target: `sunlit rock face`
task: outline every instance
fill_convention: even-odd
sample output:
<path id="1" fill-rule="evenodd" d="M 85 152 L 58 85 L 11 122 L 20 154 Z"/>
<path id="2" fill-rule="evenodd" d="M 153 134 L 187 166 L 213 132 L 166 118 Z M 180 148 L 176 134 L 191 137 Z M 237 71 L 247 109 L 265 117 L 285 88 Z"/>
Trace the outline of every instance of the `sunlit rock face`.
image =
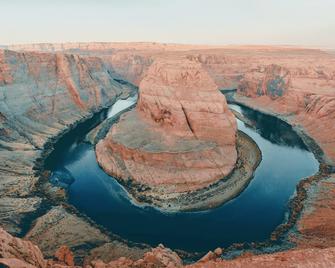
<path id="1" fill-rule="evenodd" d="M 225 144 L 230 145 L 235 144 L 235 138 L 236 126 L 234 118 L 232 114 L 228 109 L 224 95 L 220 94 L 215 83 L 206 72 L 202 69 L 200 65 L 183 59 L 175 60 L 166 60 L 162 59 L 153 64 L 145 77 L 140 84 L 140 96 L 137 109 L 139 113 L 149 121 L 155 123 L 160 127 L 178 136 L 183 136 L 196 137 L 196 139 L 214 141 L 221 145 Z"/>
<path id="2" fill-rule="evenodd" d="M 314 139 L 321 147 L 330 161 L 335 161 L 335 111 L 334 107 L 335 87 L 335 54 L 319 50 L 293 48 L 265 47 L 215 47 L 176 46 L 161 44 L 135 44 L 74 43 L 70 44 L 44 44 L 10 47 L 15 50 L 43 51 L 43 53 L 0 50 L 0 145 L 1 149 L 0 174 L 0 225 L 12 233 L 20 234 L 22 219 L 35 213 L 44 201 L 36 193 L 38 177 L 32 168 L 42 152 L 42 148 L 48 138 L 54 137 L 77 121 L 103 106 L 110 105 L 112 100 L 127 90 L 113 79 L 114 75 L 137 85 L 144 79 L 153 62 L 165 55 L 172 57 L 184 55 L 187 59 L 202 67 L 219 88 L 239 88 L 236 98 L 240 103 L 280 116 L 301 129 Z M 182 169 L 189 168 L 191 175 L 182 177 L 189 178 L 196 173 L 203 176 L 195 164 L 201 162 L 205 168 L 211 164 L 203 160 L 208 158 L 210 144 L 205 139 L 198 146 L 197 156 L 191 151 L 187 154 L 158 153 L 154 154 L 149 150 L 158 150 L 150 141 L 163 141 L 171 148 L 174 140 L 185 135 L 182 144 L 187 140 L 194 141 L 187 144 L 193 146 L 197 139 L 191 139 L 192 133 L 185 125 L 186 117 L 181 119 L 181 127 L 175 131 L 168 119 L 181 117 L 155 111 L 153 118 L 145 110 L 133 114 L 134 118 L 151 130 L 147 132 L 128 121 L 134 133 L 142 131 L 143 136 L 147 135 L 147 142 L 128 148 L 112 139 L 104 141 L 106 145 L 117 152 L 112 156 L 105 156 L 107 160 L 115 160 L 115 164 L 109 164 L 112 175 L 122 163 L 119 175 L 133 173 L 143 166 L 142 175 L 157 171 L 165 179 L 164 170 L 179 172 L 176 165 L 180 164 Z M 312 188 L 307 194 L 314 194 L 313 199 L 306 199 L 311 205 L 311 209 L 305 209 L 297 227 L 303 238 L 298 241 L 298 247 L 325 247 L 334 246 L 332 239 L 334 233 L 332 205 L 334 197 L 334 178 L 320 182 L 320 190 Z M 255 267 L 268 262 L 273 266 L 280 260 L 282 267 L 294 262 L 309 265 L 333 267 L 334 248 L 327 249 L 308 249 L 301 251 L 290 251 L 273 255 L 268 255 L 269 259 L 264 255 L 233 261 L 232 265 L 253 266 L 249 263 L 255 262 Z M 0 262 L 6 264 L 13 261 L 12 267 L 29 267 L 27 263 L 22 264 L 16 259 L 19 255 L 4 255 L 2 250 Z M 201 187 L 201 183 L 197 181 L 193 184 L 184 180 L 178 186 L 179 191 L 193 187 Z M 131 116 L 126 115 L 115 131 L 119 142 L 121 136 L 133 138 L 122 133 L 122 126 Z M 67 227 L 63 236 L 52 236 L 58 244 L 69 244 Z M 29 261 L 32 266 L 43 267 L 44 263 L 40 261 L 40 252 L 36 250 L 36 260 Z M 277 83 L 271 83 L 274 90 L 268 90 L 267 83 L 277 76 L 281 77 Z M 41 244 L 49 245 L 43 235 L 34 239 Z M 162 185 L 169 191 L 177 190 L 166 186 L 173 185 L 173 181 Z M 18 243 L 1 235 L 2 241 L 10 241 L 11 245 Z M 93 244 L 89 242 L 76 247 L 80 249 Z M 149 160 L 153 164 L 153 157 L 156 161 L 154 168 L 148 165 Z M 171 131 L 171 135 L 161 136 L 167 130 Z M 25 254 L 23 260 L 27 261 L 26 251 L 21 251 Z M 57 225 L 50 230 L 60 230 Z M 227 266 L 227 262 L 218 264 L 211 264 Z M 204 263 L 199 263 L 197 267 L 203 267 Z M 162 152 L 166 152 L 166 147 L 162 147 Z M 108 256 L 116 254 L 114 250 Z"/>
<path id="3" fill-rule="evenodd" d="M 236 147 L 236 122 L 234 116 L 228 109 L 225 98 L 217 89 L 216 85 L 201 65 L 181 57 L 176 59 L 157 59 L 150 67 L 146 75 L 140 84 L 139 100 L 136 110 L 124 114 L 119 123 L 112 127 L 106 138 L 97 145 L 96 150 L 98 162 L 109 174 L 125 180 L 130 178 L 138 183 L 156 187 L 164 193 L 178 193 L 203 188 L 227 175 L 233 168 L 237 158 Z"/>

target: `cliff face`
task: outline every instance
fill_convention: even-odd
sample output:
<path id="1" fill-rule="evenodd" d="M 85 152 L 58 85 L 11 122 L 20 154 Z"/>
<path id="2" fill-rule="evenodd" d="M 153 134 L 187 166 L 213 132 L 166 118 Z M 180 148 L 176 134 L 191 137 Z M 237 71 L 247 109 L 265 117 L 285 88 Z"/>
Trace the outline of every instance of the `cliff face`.
<path id="1" fill-rule="evenodd" d="M 247 74 L 241 81 L 236 99 L 246 104 L 281 116 L 292 124 L 302 128 L 308 134 L 315 139 L 325 153 L 324 159 L 327 163 L 335 165 L 335 135 L 333 135 L 335 128 L 335 75 L 335 67 L 314 64 L 306 67 L 301 66 L 299 70 L 291 69 L 277 65 L 269 65 L 263 70 L 259 69 Z"/>
<path id="2" fill-rule="evenodd" d="M 1 152 L 0 171 L 0 223 L 8 230 L 16 234 L 21 232 L 22 220 L 25 216 L 34 214 L 43 203 L 43 199 L 36 194 L 38 179 L 33 168 L 36 162 L 41 156 L 42 150 L 48 139 L 57 136 L 73 124 L 105 106 L 109 105 L 120 95 L 130 92 L 130 88 L 115 81 L 110 74 L 110 68 L 98 58 L 92 57 L 83 57 L 76 55 L 54 54 L 30 52 L 16 52 L 5 50 L 0 50 L 0 148 Z"/>
<path id="3" fill-rule="evenodd" d="M 325 248 L 335 246 L 335 227 L 332 220 L 335 216 L 335 175 L 328 176 L 328 177 L 321 181 L 312 183 L 312 184 L 308 190 L 308 196 L 304 204 L 304 208 L 297 226 L 299 233 L 297 236 L 292 238 L 299 248 L 310 248 L 308 247 Z"/>
<path id="4" fill-rule="evenodd" d="M 145 77 L 140 84 L 140 92 L 137 110 L 147 120 L 155 123 L 162 129 L 178 136 L 195 136 L 197 139 L 214 141 L 220 145 L 234 145 L 236 141 L 236 123 L 233 115 L 229 110 L 224 96 L 218 92 L 217 86 L 208 74 L 202 69 L 200 64 L 196 64 L 190 61 L 182 59 L 170 60 L 162 59 L 155 62 L 150 68 Z"/>
<path id="5" fill-rule="evenodd" d="M 145 76 L 148 69 L 154 60 L 154 57 L 151 56 L 151 54 L 139 54 L 134 51 L 118 51 L 111 55 L 103 56 L 103 60 L 111 65 L 116 74 L 120 76 L 123 79 L 130 82 L 135 85 L 139 85 L 144 76 Z"/>
<path id="6" fill-rule="evenodd" d="M 243 78 L 238 86 L 239 93 L 249 97 L 267 96 L 273 100 L 274 100 L 286 94 L 291 82 L 289 70 L 278 65 L 270 65 L 264 67 L 261 69 L 254 70 L 246 74 Z"/>
<path id="7" fill-rule="evenodd" d="M 187 60 L 181 58 L 176 60 L 160 59 L 151 65 L 145 77 L 140 84 L 139 100 L 136 110 L 129 112 L 122 117 L 119 123 L 112 127 L 106 138 L 97 145 L 96 150 L 98 162 L 108 173 L 124 180 L 130 178 L 137 183 L 156 188 L 151 192 L 170 194 L 200 189 L 226 176 L 233 168 L 236 161 L 236 124 L 234 116 L 228 109 L 225 98 L 217 89 L 216 85 L 199 64 L 195 64 Z"/>

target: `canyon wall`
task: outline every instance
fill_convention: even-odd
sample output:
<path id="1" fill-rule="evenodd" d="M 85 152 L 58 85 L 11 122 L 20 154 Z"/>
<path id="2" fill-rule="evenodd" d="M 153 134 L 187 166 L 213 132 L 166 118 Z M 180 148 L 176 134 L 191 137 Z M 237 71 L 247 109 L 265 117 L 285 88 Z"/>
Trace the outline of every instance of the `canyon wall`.
<path id="1" fill-rule="evenodd" d="M 335 130 L 335 67 L 323 68 L 319 67 L 308 71 L 302 68 L 298 74 L 295 70 L 285 68 L 278 65 L 270 65 L 263 70 L 256 70 L 250 75 L 244 77 L 239 85 L 238 90 L 237 100 L 243 103 L 264 111 L 278 115 L 296 127 L 301 129 L 315 140 L 321 148 L 324 153 L 323 160 L 330 165 L 334 165 L 335 161 L 335 135 L 333 134 Z"/>
<path id="2" fill-rule="evenodd" d="M 335 165 L 335 137 L 334 133 L 335 121 L 335 108 L 334 104 L 335 92 L 335 55 L 326 51 L 314 49 L 307 49 L 290 47 L 240 46 L 231 47 L 227 46 L 222 48 L 204 47 L 200 49 L 192 48 L 188 51 L 179 51 L 151 52 L 136 49 L 131 52 L 132 57 L 137 57 L 142 62 L 146 62 L 141 70 L 136 73 L 127 65 L 119 64 L 118 54 L 127 55 L 130 51 L 115 52 L 114 58 L 109 61 L 114 68 L 115 72 L 130 77 L 135 84 L 139 84 L 147 72 L 149 63 L 155 58 L 166 57 L 184 56 L 196 64 L 200 63 L 202 67 L 211 77 L 220 89 L 237 89 L 236 100 L 257 109 L 277 115 L 292 124 L 315 140 L 325 154 L 322 160 L 331 165 Z"/>
<path id="3" fill-rule="evenodd" d="M 12 234 L 24 235 L 34 219 L 41 214 L 47 213 L 52 202 L 47 194 L 47 190 L 51 190 L 57 195 L 64 196 L 63 190 L 53 187 L 40 172 L 39 167 L 46 152 L 52 148 L 52 140 L 66 132 L 78 122 L 87 118 L 104 107 L 109 107 L 118 97 L 127 97 L 134 89 L 126 84 L 114 80 L 111 67 L 100 59 L 96 57 L 84 57 L 76 55 L 57 53 L 17 52 L 5 50 L 0 50 L 0 152 L 1 156 L 0 167 L 0 225 Z M 84 243 L 92 243 L 92 238 L 87 235 Z M 79 222 L 81 218 L 76 216 L 74 222 Z M 40 243 L 40 237 L 36 236 L 36 241 Z M 58 226 L 59 221 L 55 221 L 54 225 Z M 56 243 L 62 243 L 60 238 Z M 105 239 L 95 244 L 101 244 Z M 72 232 L 79 232 L 74 228 Z"/>

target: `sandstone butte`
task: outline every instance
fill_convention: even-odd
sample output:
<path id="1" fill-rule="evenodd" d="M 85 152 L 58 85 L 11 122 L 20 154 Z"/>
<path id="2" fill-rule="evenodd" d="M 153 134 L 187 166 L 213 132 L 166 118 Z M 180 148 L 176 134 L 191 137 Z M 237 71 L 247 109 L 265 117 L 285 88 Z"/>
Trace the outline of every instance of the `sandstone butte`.
<path id="1" fill-rule="evenodd" d="M 319 147 L 315 152 L 323 162 L 334 166 L 335 158 L 335 91 L 335 51 L 289 47 L 251 46 L 231 46 L 221 47 L 176 45 L 149 43 L 74 43 L 70 44 L 39 44 L 8 47 L 0 52 L 0 149 L 1 153 L 0 170 L 0 224 L 6 231 L 35 243 L 41 250 L 27 241 L 34 257 L 25 249 L 22 243 L 1 230 L 0 249 L 1 264 L 14 267 L 45 267 L 42 251 L 46 259 L 63 262 L 71 260 L 69 252 L 64 248 L 53 257 L 54 252 L 64 244 L 72 249 L 76 264 L 84 258 L 87 263 L 96 262 L 95 267 L 136 267 L 133 263 L 139 260 L 151 260 L 158 268 L 157 251 L 165 258 L 161 267 L 166 267 L 169 262 L 178 261 L 175 255 L 170 259 L 161 247 L 154 252 L 149 248 L 137 248 L 116 240 L 67 205 L 59 206 L 59 202 L 66 202 L 65 198 L 60 201 L 54 198 L 53 192 L 61 195 L 61 190 L 53 188 L 41 173 L 42 167 L 38 164 L 47 150 L 51 149 L 52 141 L 78 122 L 91 116 L 94 112 L 112 104 L 119 97 L 126 96 L 133 90 L 125 81 L 139 85 L 156 59 L 167 57 L 177 58 L 185 57 L 196 65 L 200 64 L 220 89 L 238 89 L 232 96 L 235 101 L 281 118 L 295 127 L 297 131 L 311 137 Z M 288 267 L 296 265 L 303 267 L 334 267 L 335 238 L 334 217 L 335 187 L 334 174 L 320 173 L 317 180 L 308 180 L 303 187 L 303 197 L 297 204 L 302 210 L 287 239 L 294 242 L 296 249 L 276 253 L 253 256 L 243 256 L 229 262 L 217 258 L 210 252 L 202 262 L 195 263 L 195 267 L 242 267 Z M 13 250 L 15 243 L 19 243 L 20 252 Z M 143 121 L 148 121 L 143 114 Z"/>
<path id="2" fill-rule="evenodd" d="M 178 59 L 159 59 L 152 64 L 139 86 L 139 98 L 136 110 L 124 114 L 118 123 L 111 128 L 106 138 L 98 143 L 96 147 L 97 160 L 106 172 L 125 181 L 132 179 L 137 183 L 154 188 L 153 192 L 163 194 L 177 193 L 197 190 L 205 187 L 221 179 L 232 171 L 237 158 L 236 145 L 236 121 L 233 114 L 228 108 L 225 98 L 218 90 L 216 84 L 199 63 L 195 63 L 183 58 Z"/>

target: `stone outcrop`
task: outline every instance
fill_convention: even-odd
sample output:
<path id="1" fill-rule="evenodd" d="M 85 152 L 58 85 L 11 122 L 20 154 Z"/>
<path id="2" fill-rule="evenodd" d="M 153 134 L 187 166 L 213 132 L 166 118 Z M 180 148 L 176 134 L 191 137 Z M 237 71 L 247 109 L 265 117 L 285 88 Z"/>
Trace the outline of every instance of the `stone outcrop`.
<path id="1" fill-rule="evenodd" d="M 264 70 L 255 70 L 251 72 L 246 74 L 239 85 L 238 89 L 240 93 L 249 97 L 266 96 L 274 100 L 286 94 L 290 85 L 290 74 L 289 70 L 278 65 L 270 65 L 265 67 L 264 66 Z"/>
<path id="2" fill-rule="evenodd" d="M 82 248 L 86 248 L 91 249 L 102 245 L 111 241 L 108 235 L 104 234 L 100 230 L 93 226 L 86 220 L 67 212 L 65 208 L 59 206 L 53 208 L 44 215 L 38 218 L 29 232 L 25 235 L 25 239 L 27 239 L 38 245 L 42 250 L 46 257 L 50 257 L 54 255 L 55 250 L 65 245 L 71 248 L 75 252 L 77 257 L 82 257 L 87 253 L 87 249 L 83 252 Z"/>
<path id="3" fill-rule="evenodd" d="M 112 261 L 122 257 L 127 257 L 133 260 L 138 260 L 145 252 L 150 251 L 151 247 L 145 246 L 139 247 L 135 245 L 130 245 L 123 241 L 110 236 L 109 234 L 99 229 L 100 228 L 86 218 L 76 214 L 72 211 L 61 206 L 53 207 L 53 208 L 36 220 L 31 228 L 24 238 L 32 242 L 38 246 L 46 257 L 50 258 L 54 257 L 57 260 L 69 265 L 74 261 L 87 263 L 95 259 L 99 259 L 106 262 Z"/>
<path id="4" fill-rule="evenodd" d="M 12 236 L 1 228 L 0 229 L 0 264 L 2 263 L 6 264 L 7 263 L 13 263 L 8 267 L 16 267 L 16 263 L 21 261 L 32 267 L 42 268 L 46 267 L 46 261 L 45 261 L 42 253 L 38 247 L 31 242 L 19 239 Z M 6 262 L 2 259 L 7 259 Z M 12 260 L 17 258 L 17 261 Z M 24 267 L 23 265 L 20 267 Z"/>
<path id="5" fill-rule="evenodd" d="M 109 262 L 115 261 L 121 258 L 126 259 L 132 262 L 134 262 L 142 258 L 145 253 L 150 251 L 152 247 L 142 245 L 141 247 L 135 247 L 137 246 L 131 247 L 124 242 L 116 241 L 111 241 L 113 242 L 106 243 L 99 247 L 94 248 L 84 257 L 83 266 L 88 265 L 94 261 L 98 261 L 106 263 L 111 263 Z"/>
<path id="6" fill-rule="evenodd" d="M 223 178 L 231 172 L 237 159 L 236 144 L 236 122 L 233 115 L 229 110 L 225 98 L 217 89 L 216 84 L 200 66 L 182 58 L 175 60 L 161 59 L 152 64 L 147 74 L 140 84 L 139 100 L 136 110 L 127 113 L 121 117 L 119 123 L 112 127 L 106 138 L 97 145 L 96 152 L 98 162 L 108 173 L 126 182 L 129 178 L 136 184 L 151 188 L 150 194 L 173 194 L 198 190 L 207 186 Z"/>
<path id="7" fill-rule="evenodd" d="M 54 256 L 56 260 L 65 264 L 69 266 L 74 266 L 74 258 L 73 254 L 70 249 L 66 246 L 62 246 L 55 252 Z"/>
<path id="8" fill-rule="evenodd" d="M 209 268 L 244 267 L 322 267 L 333 267 L 335 264 L 335 248 L 331 247 L 326 249 L 316 249 L 316 248 L 297 250 L 292 250 L 269 254 L 255 255 L 247 253 L 233 260 L 224 260 L 219 257 L 223 250 L 216 250 L 207 254 L 204 258 L 193 264 L 185 265 L 177 254 L 171 250 L 161 245 L 147 252 L 139 259 L 135 261 L 126 257 L 122 257 L 107 263 L 101 260 L 94 260 L 82 266 L 74 266 L 70 251 L 65 246 L 58 249 L 53 259 L 45 259 L 39 248 L 30 242 L 15 238 L 8 234 L 4 230 L 0 229 L 0 263 L 1 267 L 16 268 L 72 268 L 76 267 L 95 268 L 146 268 L 150 267 L 161 268 L 180 268 L 184 267 L 191 268 L 205 267 Z"/>
<path id="9" fill-rule="evenodd" d="M 335 248 L 329 248 L 324 250 L 318 249 L 292 250 L 277 253 L 257 255 L 247 254 L 238 258 L 234 260 L 224 260 L 218 259 L 202 263 L 201 262 L 192 264 L 185 267 L 192 268 L 234 268 L 240 267 L 261 268 L 272 267 L 276 268 L 285 267 L 332 267 L 335 265 L 335 259 L 334 255 L 335 251 Z"/>
<path id="10" fill-rule="evenodd" d="M 1 210 L 0 216 L 1 226 L 13 234 L 17 234 L 21 232 L 23 227 L 22 223 L 24 219 L 33 215 L 36 210 L 40 207 L 42 200 L 40 197 L 24 197 L 20 198 L 12 197 L 7 197 L 5 196 L 0 199 L 0 212 Z"/>
<path id="11" fill-rule="evenodd" d="M 308 196 L 304 204 L 304 209 L 297 225 L 297 229 L 298 233 L 291 237 L 291 240 L 295 242 L 299 248 L 306 248 L 313 247 L 320 248 L 335 247 L 335 227 L 333 223 L 333 220 L 335 216 L 335 175 L 332 175 L 324 180 L 312 183 L 308 191 Z"/>
<path id="12" fill-rule="evenodd" d="M 136 261 L 131 260 L 126 258 L 120 258 L 114 261 L 110 262 L 106 264 L 100 261 L 93 261 L 92 263 L 93 267 L 99 267 L 104 268 L 115 267 L 152 267 L 163 268 L 167 267 L 172 268 L 182 268 L 183 266 L 182 261 L 178 255 L 170 249 L 166 248 L 162 245 L 159 246 L 144 254 L 142 258 Z"/>

